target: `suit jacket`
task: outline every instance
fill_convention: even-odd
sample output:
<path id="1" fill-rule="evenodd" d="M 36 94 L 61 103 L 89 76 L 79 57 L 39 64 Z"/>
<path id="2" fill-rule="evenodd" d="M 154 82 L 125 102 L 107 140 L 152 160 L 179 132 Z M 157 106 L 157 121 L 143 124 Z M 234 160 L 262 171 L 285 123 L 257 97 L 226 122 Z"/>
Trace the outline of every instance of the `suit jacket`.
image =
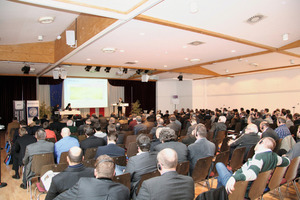
<path id="1" fill-rule="evenodd" d="M 262 133 L 262 138 L 267 137 L 271 137 L 276 141 L 280 140 L 279 139 L 278 135 L 277 134 L 273 129 L 269 127 L 269 128 L 266 129 L 265 132 Z"/>
<path id="2" fill-rule="evenodd" d="M 190 135 L 197 125 L 198 124 L 193 124 L 195 125 L 190 126 L 187 131 L 187 135 Z"/>
<path id="3" fill-rule="evenodd" d="M 180 131 L 181 128 L 179 124 L 178 126 L 178 124 L 174 122 L 171 122 L 166 126 L 169 127 L 175 131 L 176 132 Z"/>
<path id="4" fill-rule="evenodd" d="M 18 163 L 15 163 L 19 165 L 19 166 L 23 164 L 23 160 L 25 153 L 27 145 L 34 143 L 37 141 L 36 138 L 31 135 L 27 134 L 23 135 L 25 136 L 19 137 L 16 141 L 14 151 L 15 154 L 16 152 L 18 159 Z"/>
<path id="5" fill-rule="evenodd" d="M 217 135 L 218 131 L 226 131 L 227 129 L 227 127 L 225 123 L 221 122 L 216 122 L 218 123 L 213 123 L 211 128 L 210 131 L 211 132 L 215 133 L 214 134 L 214 138 L 213 136 L 214 139 Z"/>
<path id="6" fill-rule="evenodd" d="M 163 200 L 193 200 L 194 198 L 194 182 L 192 178 L 191 177 L 178 174 L 176 171 L 169 171 L 171 172 L 167 172 L 160 176 L 149 179 L 143 182 L 142 186 L 137 197 L 137 200 L 158 200 L 156 199 Z"/>
<path id="7" fill-rule="evenodd" d="M 204 138 L 194 141 L 196 142 L 188 146 L 189 155 L 190 167 L 190 171 L 191 173 L 194 168 L 194 167 L 196 164 L 197 160 L 203 158 L 211 156 L 214 156 L 215 152 L 215 144 L 209 141 L 205 138 Z"/>
<path id="8" fill-rule="evenodd" d="M 125 171 L 125 173 L 130 173 L 131 175 L 131 191 L 132 195 L 133 193 L 136 189 L 136 186 L 139 182 L 141 178 L 141 175 L 147 173 L 154 171 L 157 169 L 157 164 L 156 153 L 143 152 L 135 156 L 129 158 Z"/>
<path id="9" fill-rule="evenodd" d="M 39 126 L 35 125 L 36 126 L 30 127 L 28 129 L 28 134 L 31 135 L 35 135 L 36 131 L 41 128 L 43 127 Z"/>
<path id="10" fill-rule="evenodd" d="M 240 137 L 233 143 L 230 146 L 232 152 L 236 148 L 246 147 L 246 152 L 245 150 L 244 158 L 246 158 L 249 151 L 252 146 L 257 144 L 259 142 L 260 138 L 257 134 L 258 133 L 250 133 L 248 134 L 244 134 Z"/>
<path id="11" fill-rule="evenodd" d="M 180 142 L 172 141 L 167 142 L 156 145 L 153 150 L 158 152 L 166 148 L 170 148 L 176 151 L 178 156 L 178 163 L 180 163 L 188 160 L 188 149 L 186 145 Z"/>
<path id="12" fill-rule="evenodd" d="M 82 141 L 81 140 L 80 146 L 82 149 L 84 154 L 87 148 L 92 148 L 100 146 L 104 146 L 106 143 L 104 139 L 102 138 L 100 138 L 95 136 L 91 136 L 86 139 Z"/>
<path id="13" fill-rule="evenodd" d="M 56 197 L 55 200 L 109 200 L 129 200 L 130 196 L 129 189 L 125 186 L 119 183 L 114 182 L 110 179 L 102 178 L 97 179 L 95 178 L 89 178 L 83 177 L 71 188 L 65 192 Z"/>
<path id="14" fill-rule="evenodd" d="M 31 144 L 26 147 L 25 156 L 24 154 L 23 162 L 25 166 L 25 174 L 22 176 L 26 175 L 26 181 L 35 175 L 34 172 L 31 171 L 31 167 L 33 156 L 33 155 L 47 153 L 53 153 L 54 151 L 54 143 L 45 141 L 46 140 L 40 140 L 36 142 Z"/>
<path id="15" fill-rule="evenodd" d="M 105 154 L 111 157 L 113 157 L 124 156 L 125 154 L 125 149 L 124 149 L 120 147 L 115 144 L 109 144 L 105 146 L 99 146 L 96 153 L 95 159 L 96 159 L 101 155 L 105 155 Z"/>
<path id="16" fill-rule="evenodd" d="M 140 123 L 140 124 L 135 125 L 133 129 L 134 131 L 134 135 L 137 135 L 140 130 L 147 130 L 147 126 L 144 124 Z"/>
<path id="17" fill-rule="evenodd" d="M 75 185 L 79 180 L 82 177 L 94 177 L 94 169 L 92 168 L 88 168 L 84 167 L 82 164 L 75 168 L 69 167 L 62 172 L 53 177 L 49 190 L 45 199 L 46 200 L 51 200 L 55 198 L 58 195 L 69 189 Z"/>

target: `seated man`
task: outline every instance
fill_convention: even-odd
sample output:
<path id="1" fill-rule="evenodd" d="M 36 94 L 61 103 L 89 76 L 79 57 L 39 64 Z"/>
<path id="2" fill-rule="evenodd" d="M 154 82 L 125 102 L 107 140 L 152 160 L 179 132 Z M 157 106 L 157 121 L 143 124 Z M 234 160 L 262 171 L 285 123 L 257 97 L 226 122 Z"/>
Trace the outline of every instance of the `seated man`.
<path id="1" fill-rule="evenodd" d="M 227 127 L 225 123 L 226 121 L 226 117 L 224 116 L 220 116 L 218 120 L 218 122 L 213 123 L 211 128 L 210 131 L 211 132 L 213 133 L 213 137 L 214 139 L 217 135 L 218 131 L 226 131 L 227 129 Z"/>
<path id="2" fill-rule="evenodd" d="M 225 186 L 227 192 L 231 194 L 234 189 L 235 181 L 254 181 L 257 177 L 260 172 L 264 172 L 273 169 L 278 166 L 282 167 L 283 166 L 288 166 L 290 162 L 288 158 L 279 156 L 275 153 L 271 151 L 276 147 L 276 143 L 273 138 L 269 137 L 265 137 L 260 140 L 255 147 L 255 153 L 253 157 L 249 159 L 242 167 L 233 174 L 227 168 L 224 164 L 220 162 L 216 164 L 216 168 L 219 175 L 218 180 L 218 187 Z M 246 193 L 246 197 L 248 197 L 248 190 Z"/>
<path id="3" fill-rule="evenodd" d="M 144 134 L 140 134 L 137 138 L 136 140 L 138 148 L 138 153 L 136 156 L 130 157 L 127 165 L 125 171 L 125 173 L 130 173 L 131 175 L 131 196 L 135 196 L 135 192 L 137 188 L 137 186 L 141 178 L 141 175 L 147 173 L 151 172 L 156 170 L 156 153 L 151 153 L 149 152 L 150 148 L 150 138 Z"/>
<path id="4" fill-rule="evenodd" d="M 260 129 L 262 133 L 261 138 L 268 137 L 272 137 L 276 142 L 280 139 L 279 138 L 276 132 L 271 128 L 270 127 L 269 123 L 265 121 L 264 121 L 260 123 Z"/>
<path id="5" fill-rule="evenodd" d="M 61 132 L 62 139 L 55 143 L 54 150 L 54 155 L 56 159 L 57 163 L 59 163 L 60 157 L 62 152 L 66 152 L 69 151 L 70 148 L 75 146 L 79 147 L 79 143 L 77 139 L 73 137 L 70 137 L 70 135 L 71 133 L 69 128 L 66 127 L 62 129 Z"/>
<path id="6" fill-rule="evenodd" d="M 99 147 L 100 146 L 104 146 L 106 144 L 105 139 L 94 136 L 94 131 L 90 126 L 86 126 L 84 130 L 84 133 L 86 136 L 88 138 L 82 141 L 81 140 L 80 147 L 82 148 L 83 152 L 84 155 L 86 150 L 86 149 L 91 148 Z"/>
<path id="7" fill-rule="evenodd" d="M 260 137 L 258 135 L 258 129 L 256 124 L 251 124 L 247 125 L 245 132 L 242 136 L 235 140 L 231 140 L 227 143 L 230 147 L 231 154 L 233 153 L 234 149 L 244 147 L 246 147 L 246 150 L 244 155 L 244 159 L 246 159 L 248 153 L 251 147 L 257 144 L 257 143 L 260 139 Z"/>
<path id="8" fill-rule="evenodd" d="M 142 119 L 141 116 L 137 116 L 136 118 L 137 124 L 133 127 L 134 135 L 136 135 L 140 132 L 139 131 L 143 130 L 147 130 L 147 126 L 146 125 L 142 123 Z"/>
<path id="9" fill-rule="evenodd" d="M 277 119 L 277 123 L 278 127 L 275 130 L 275 131 L 280 139 L 284 139 L 286 136 L 291 135 L 290 130 L 287 128 L 286 123 L 286 119 L 283 117 L 278 117 Z"/>
<path id="10" fill-rule="evenodd" d="M 49 190 L 45 199 L 46 200 L 51 200 L 55 198 L 56 196 L 72 187 L 72 186 L 76 184 L 81 177 L 94 177 L 94 172 L 93 168 L 87 168 L 82 164 L 83 156 L 83 152 L 81 148 L 77 147 L 72 147 L 69 151 L 69 153 L 67 157 L 67 161 L 69 165 L 69 167 L 62 172 L 53 177 Z"/>
<path id="11" fill-rule="evenodd" d="M 46 132 L 42 128 L 36 131 L 35 136 L 37 140 L 37 142 L 30 144 L 26 147 L 26 149 L 25 154 L 23 159 L 24 169 L 23 178 L 23 182 L 20 186 L 21 188 L 26 189 L 27 189 L 27 180 L 31 179 L 35 174 L 32 170 L 31 172 L 32 157 L 37 154 L 49 153 L 53 153 L 54 149 L 54 143 L 45 141 L 46 136 Z"/>
<path id="12" fill-rule="evenodd" d="M 166 127 L 167 128 L 162 128 L 162 129 L 159 136 L 161 138 L 159 138 L 162 143 L 157 145 L 154 147 L 154 151 L 158 152 L 165 148 L 170 148 L 175 150 L 178 156 L 178 162 L 180 163 L 188 160 L 188 149 L 186 145 L 180 142 L 176 141 L 177 139 L 177 135 L 176 135 L 174 130 L 170 128 Z"/>
<path id="13" fill-rule="evenodd" d="M 174 150 L 169 148 L 166 148 L 158 153 L 157 157 L 158 165 L 157 163 L 158 170 L 162 176 L 155 177 L 147 180 L 143 182 L 137 197 L 138 200 L 152 200 L 156 199 L 165 200 L 175 199 L 194 200 L 194 182 L 192 178 L 188 176 L 181 175 L 176 172 L 176 168 L 178 161 L 177 154 Z"/>
<path id="14" fill-rule="evenodd" d="M 215 152 L 215 144 L 211 142 L 206 139 L 207 131 L 205 125 L 200 123 L 201 124 L 198 124 L 194 131 L 195 136 L 197 140 L 192 144 L 188 146 L 189 155 L 190 167 L 190 173 L 192 173 L 198 159 L 205 158 L 205 157 L 214 156 Z"/>
<path id="15" fill-rule="evenodd" d="M 96 178 L 90 178 L 84 177 L 79 180 L 74 186 L 65 192 L 56 197 L 55 200 L 85 200 L 90 199 L 88 200 L 104 199 L 129 200 L 130 196 L 130 193 L 128 188 L 122 184 L 114 182 L 111 180 L 114 176 L 115 168 L 113 159 L 106 155 L 102 155 L 97 158 L 94 171 Z"/>

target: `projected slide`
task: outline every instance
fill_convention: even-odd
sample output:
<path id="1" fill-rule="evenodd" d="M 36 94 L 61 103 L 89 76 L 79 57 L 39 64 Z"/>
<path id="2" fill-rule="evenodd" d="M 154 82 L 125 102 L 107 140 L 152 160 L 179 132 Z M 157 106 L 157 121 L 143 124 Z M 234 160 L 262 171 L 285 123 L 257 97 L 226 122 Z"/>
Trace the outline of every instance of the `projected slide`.
<path id="1" fill-rule="evenodd" d="M 105 79 L 89 79 L 71 78 L 67 78 L 64 82 L 64 105 L 71 103 L 72 108 L 88 108 L 103 107 L 107 107 L 107 80 Z"/>

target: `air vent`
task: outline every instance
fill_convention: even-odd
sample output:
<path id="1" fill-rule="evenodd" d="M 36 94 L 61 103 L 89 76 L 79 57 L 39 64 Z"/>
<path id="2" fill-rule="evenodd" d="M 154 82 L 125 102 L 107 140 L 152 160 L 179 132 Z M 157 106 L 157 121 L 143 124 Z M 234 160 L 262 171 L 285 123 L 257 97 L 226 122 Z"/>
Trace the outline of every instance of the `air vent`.
<path id="1" fill-rule="evenodd" d="M 258 15 L 255 15 L 249 18 L 249 20 L 248 18 L 246 22 L 250 24 L 254 24 L 264 19 L 265 18 L 267 17 L 265 16 L 260 14 L 256 14 Z"/>
<path id="2" fill-rule="evenodd" d="M 204 44 L 204 42 L 198 41 L 195 41 L 188 43 L 188 45 L 197 46 L 203 44 Z"/>
<path id="3" fill-rule="evenodd" d="M 133 65 L 138 63 L 134 61 L 130 61 L 125 63 L 126 64 Z"/>

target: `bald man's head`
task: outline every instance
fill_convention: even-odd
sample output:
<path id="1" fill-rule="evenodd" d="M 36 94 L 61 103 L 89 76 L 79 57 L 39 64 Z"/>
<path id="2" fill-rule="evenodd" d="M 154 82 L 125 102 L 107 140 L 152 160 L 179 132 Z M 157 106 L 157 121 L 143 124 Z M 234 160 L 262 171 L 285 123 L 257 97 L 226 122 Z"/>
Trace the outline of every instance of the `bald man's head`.
<path id="1" fill-rule="evenodd" d="M 68 155 L 69 161 L 75 164 L 75 163 L 79 163 L 78 164 L 82 162 L 83 156 L 83 152 L 81 148 L 76 146 L 71 148 L 70 149 L 68 153 Z"/>
<path id="2" fill-rule="evenodd" d="M 170 148 L 165 148 L 158 153 L 157 157 L 158 163 L 160 163 L 164 169 L 169 169 L 176 168 L 178 161 L 178 157 L 176 151 Z"/>
<path id="3" fill-rule="evenodd" d="M 70 136 L 71 133 L 69 128 L 65 127 L 61 130 L 61 136 L 63 137 Z"/>

